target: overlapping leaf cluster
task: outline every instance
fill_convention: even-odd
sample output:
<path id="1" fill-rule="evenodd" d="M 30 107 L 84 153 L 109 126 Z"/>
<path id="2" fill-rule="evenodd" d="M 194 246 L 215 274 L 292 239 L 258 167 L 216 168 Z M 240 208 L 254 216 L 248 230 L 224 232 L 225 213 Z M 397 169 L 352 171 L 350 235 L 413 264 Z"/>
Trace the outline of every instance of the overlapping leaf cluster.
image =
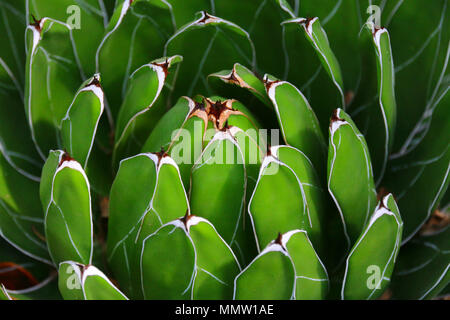
<path id="1" fill-rule="evenodd" d="M 450 152 L 450 106 L 448 65 L 450 54 L 449 1 L 405 1 L 221 0 L 22 0 L 0 0 L 0 237 L 0 299 L 278 299 L 374 299 L 382 297 L 421 299 L 447 294 L 450 272 L 448 215 Z M 371 20 L 369 5 L 378 5 L 381 21 Z M 79 30 L 73 24 L 72 10 L 79 13 Z"/>

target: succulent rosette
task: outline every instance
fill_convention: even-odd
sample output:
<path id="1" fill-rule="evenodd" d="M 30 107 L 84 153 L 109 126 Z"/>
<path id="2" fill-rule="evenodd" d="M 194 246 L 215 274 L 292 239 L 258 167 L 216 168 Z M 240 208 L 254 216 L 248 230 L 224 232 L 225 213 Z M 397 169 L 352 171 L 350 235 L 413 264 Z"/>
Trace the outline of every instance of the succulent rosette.
<path id="1" fill-rule="evenodd" d="M 0 267 L 0 299 L 177 299 L 428 299 L 449 295 L 449 222 L 450 114 L 449 75 L 450 37 L 448 1 L 189 0 L 0 0 Z"/>

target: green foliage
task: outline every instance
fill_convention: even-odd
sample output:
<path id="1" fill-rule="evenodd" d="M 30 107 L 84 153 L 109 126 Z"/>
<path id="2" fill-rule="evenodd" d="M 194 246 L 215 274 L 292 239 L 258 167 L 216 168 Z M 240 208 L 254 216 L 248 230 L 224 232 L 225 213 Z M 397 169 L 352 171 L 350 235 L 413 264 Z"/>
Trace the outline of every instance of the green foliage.
<path id="1" fill-rule="evenodd" d="M 449 60 L 450 54 L 450 1 L 194 0 L 187 1 L 165 0 L 0 0 L 0 124 L 0 299 L 72 299 L 76 300 L 127 299 L 376 299 L 388 295 L 395 299 L 428 299 L 447 294 L 450 280 L 448 245 L 450 142 Z M 444 222 L 435 227 L 436 215 Z"/>

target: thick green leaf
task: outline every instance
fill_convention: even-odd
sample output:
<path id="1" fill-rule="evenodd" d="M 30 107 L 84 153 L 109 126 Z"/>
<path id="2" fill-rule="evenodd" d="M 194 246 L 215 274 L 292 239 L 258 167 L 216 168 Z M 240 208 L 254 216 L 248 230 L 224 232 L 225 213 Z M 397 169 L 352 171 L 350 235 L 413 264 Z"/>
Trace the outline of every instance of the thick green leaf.
<path id="1" fill-rule="evenodd" d="M 172 141 L 175 137 L 172 135 L 175 130 L 183 128 L 191 113 L 195 106 L 195 102 L 187 97 L 181 97 L 173 107 L 167 112 L 164 115 L 156 125 L 154 129 L 149 136 L 141 151 L 144 152 L 159 152 L 162 147 L 165 151 L 169 149 Z"/>
<path id="2" fill-rule="evenodd" d="M 61 123 L 61 132 L 64 149 L 86 169 L 88 159 L 94 144 L 94 140 L 99 122 L 104 109 L 104 97 L 97 74 L 95 76 L 85 81 L 76 94 L 74 99 Z"/>
<path id="3" fill-rule="evenodd" d="M 390 278 L 399 252 L 402 234 L 403 224 L 399 211 L 393 196 L 389 194 L 379 203 L 377 208 L 370 218 L 362 233 L 350 252 L 347 258 L 341 293 L 341 299 L 375 299 L 382 294 L 390 282 Z"/>
<path id="4" fill-rule="evenodd" d="M 230 299 L 232 295 L 232 281 L 240 270 L 239 265 L 231 249 L 219 235 L 212 224 L 205 219 L 199 217 L 186 215 L 185 217 L 168 223 L 146 238 L 142 249 L 141 260 L 142 290 L 146 299 Z"/>
<path id="5" fill-rule="evenodd" d="M 324 225 L 328 199 L 314 167 L 309 159 L 305 154 L 291 146 L 276 146 L 270 148 L 270 153 L 263 161 L 257 183 L 249 203 L 248 209 L 254 229 L 259 248 L 261 248 L 266 244 L 279 232 L 283 233 L 297 229 L 306 229 L 318 251 L 323 253 L 325 236 Z"/>
<path id="6" fill-rule="evenodd" d="M 65 300 L 128 300 L 126 296 L 106 277 L 106 275 L 93 265 L 84 265 L 71 261 L 65 261 L 60 264 L 59 269 L 59 275 L 58 286 L 62 295 Z"/>
<path id="7" fill-rule="evenodd" d="M 83 300 L 84 298 L 83 290 L 81 286 L 81 282 L 82 274 L 84 266 L 72 261 L 64 261 L 59 264 L 58 277 L 58 288 L 62 296 L 66 300 Z"/>
<path id="8" fill-rule="evenodd" d="M 183 188 L 178 167 L 168 155 L 147 153 L 137 155 L 122 161 L 112 187 L 110 197 L 110 213 L 108 225 L 109 229 L 107 243 L 109 261 L 115 276 L 125 292 L 130 296 L 137 297 L 141 295 L 138 260 L 143 239 L 166 223 L 185 214 L 188 209 L 187 197 Z"/>
<path id="9" fill-rule="evenodd" d="M 290 83 L 283 81 L 267 81 L 266 86 L 267 94 L 271 100 L 275 109 L 285 143 L 294 147 L 302 151 L 315 165 L 319 172 L 323 173 L 326 169 L 321 165 L 325 163 L 326 147 L 325 140 L 320 129 L 319 123 L 315 114 L 302 92 Z"/>
<path id="10" fill-rule="evenodd" d="M 369 151 L 365 139 L 351 119 L 343 110 L 337 108 L 330 123 L 329 134 L 328 171 L 328 189 L 337 207 L 343 223 L 345 236 L 349 247 L 354 244 L 362 231 L 375 207 L 376 203 L 376 192 L 374 184 L 373 175 Z"/>
<path id="11" fill-rule="evenodd" d="M 362 33 L 361 47 L 363 52 L 367 52 L 363 59 L 362 78 L 358 95 L 353 101 L 354 109 L 352 116 L 358 126 L 366 138 L 371 155 L 377 186 L 383 177 L 386 168 L 388 157 L 393 145 L 397 113 L 395 94 L 395 83 L 394 60 L 392 54 L 390 36 L 387 29 L 366 25 Z"/>
<path id="12" fill-rule="evenodd" d="M 245 169 L 243 155 L 230 133 L 218 132 L 208 144 L 205 148 L 200 158 L 194 165 L 192 171 L 191 195 L 190 200 L 192 210 L 197 215 L 207 219 L 217 226 L 220 233 L 230 245 L 234 242 L 244 208 L 246 185 Z M 213 190 L 218 190 L 215 192 L 210 192 Z"/>
<path id="13" fill-rule="evenodd" d="M 167 151 L 173 159 L 175 159 L 179 166 L 182 180 L 186 190 L 190 185 L 190 178 L 192 167 L 201 154 L 203 145 L 203 141 L 206 128 L 205 120 L 202 113 L 200 116 L 195 110 L 196 103 L 190 99 L 186 101 L 184 97 L 179 99 L 179 103 L 165 115 L 152 133 L 144 146 L 142 151 L 155 151 L 163 149 Z M 170 126 L 165 127 L 166 124 Z"/>
<path id="14" fill-rule="evenodd" d="M 102 75 L 105 92 L 113 117 L 116 118 L 123 100 L 126 95 L 129 77 L 134 70 L 152 60 L 163 56 L 162 49 L 166 40 L 174 31 L 169 7 L 165 1 L 158 1 L 142 0 L 138 1 L 124 0 L 116 7 L 113 15 L 110 20 L 104 36 L 97 50 L 95 58 L 96 66 L 96 71 Z"/>
<path id="15" fill-rule="evenodd" d="M 357 40 L 363 23 L 369 18 L 370 14 L 366 12 L 368 7 L 372 1 L 348 1 L 344 0 L 334 1 L 328 1 L 302 0 L 295 7 L 298 16 L 307 17 L 319 17 L 321 25 L 326 31 L 330 46 L 337 58 L 341 67 L 342 75 L 346 89 L 353 93 L 357 92 L 361 65 L 360 53 Z M 295 67 L 297 57 L 302 57 L 301 53 L 295 54 L 290 53 L 289 60 Z M 318 87 L 324 82 L 317 79 L 314 82 Z M 304 64 L 304 59 L 296 63 Z M 312 84 L 312 89 L 316 86 Z M 317 76 L 321 78 L 321 74 Z M 317 99 L 317 96 L 312 99 Z"/>
<path id="16" fill-rule="evenodd" d="M 230 246 L 238 253 L 242 262 L 250 259 L 255 250 L 254 238 L 252 240 L 252 231 L 249 226 L 245 227 L 245 209 L 247 185 L 247 178 L 244 154 L 239 145 L 233 136 L 232 130 L 224 132 L 219 130 L 204 149 L 200 158 L 193 166 L 190 193 L 190 200 L 192 212 L 211 221 L 217 228 L 219 233 Z"/>
<path id="17" fill-rule="evenodd" d="M 62 119 L 71 103 L 81 81 L 82 74 L 79 70 L 79 59 L 74 53 L 75 45 L 70 27 L 66 24 L 50 18 L 43 18 L 27 27 L 27 52 L 25 98 L 25 107 L 27 119 L 31 130 L 31 136 L 42 158 L 46 160 L 46 154 L 60 145 L 59 128 Z"/>
<path id="18" fill-rule="evenodd" d="M 276 234 L 302 228 L 306 222 L 307 218 L 307 213 L 302 182 L 293 169 L 289 166 L 276 158 L 276 153 L 271 152 L 276 150 L 273 146 L 270 153 L 263 161 L 257 183 L 248 206 L 248 210 L 254 230 L 259 251 L 270 243 Z"/>
<path id="19" fill-rule="evenodd" d="M 250 70 L 244 66 L 238 63 L 235 63 L 232 70 L 226 70 L 211 74 L 207 77 L 210 82 L 219 81 L 222 83 L 228 84 L 234 87 L 238 87 L 250 93 L 264 104 L 266 106 L 271 108 L 272 104 L 266 93 L 266 91 L 263 82 Z M 239 96 L 237 89 L 236 92 L 234 90 L 232 96 L 237 98 L 241 101 L 245 101 Z M 219 87 L 218 82 L 215 86 Z"/>
<path id="20" fill-rule="evenodd" d="M 303 27 L 305 35 L 310 42 L 317 54 L 321 62 L 323 67 L 326 71 L 336 87 L 340 95 L 342 106 L 345 106 L 343 87 L 343 81 L 339 63 L 335 55 L 330 46 L 327 35 L 320 22 L 318 17 L 310 19 L 302 18 L 287 21 L 283 23 L 296 23 Z"/>
<path id="21" fill-rule="evenodd" d="M 107 278 L 105 274 L 94 266 L 90 265 L 86 266 L 82 274 L 82 278 L 81 283 L 85 299 L 88 300 L 128 300 L 128 298 Z"/>
<path id="22" fill-rule="evenodd" d="M 95 71 L 95 61 L 93 58 L 102 38 L 105 29 L 104 22 L 105 17 L 100 4 L 98 0 L 41 0 L 37 1 L 31 0 L 25 0 L 27 7 L 27 17 L 29 24 L 32 14 L 37 18 L 48 17 L 59 21 L 65 23 L 72 28 L 72 36 L 74 44 L 74 50 L 80 62 L 82 69 L 85 74 L 93 74 Z"/>
<path id="23" fill-rule="evenodd" d="M 270 0 L 266 1 L 234 1 L 232 6 L 229 1 L 215 1 L 215 14 L 225 19 L 232 21 L 240 26 L 247 31 L 255 46 L 256 50 L 257 67 L 248 63 L 244 64 L 254 71 L 258 71 L 261 75 L 267 72 L 275 75 L 279 78 L 286 79 L 286 73 L 290 69 L 285 42 L 285 28 L 279 24 L 286 19 L 294 17 L 289 6 L 285 1 Z M 223 68 L 230 68 L 231 64 L 227 66 L 223 66 Z"/>
<path id="24" fill-rule="evenodd" d="M 145 298 L 150 299 L 189 299 L 191 294 L 188 289 L 192 286 L 192 280 L 195 275 L 196 257 L 194 248 L 191 240 L 186 234 L 182 222 L 177 220 L 178 223 L 170 223 L 161 228 L 154 234 L 145 239 L 142 250 L 140 271 L 141 269 L 142 289 Z"/>
<path id="25" fill-rule="evenodd" d="M 286 46 L 295 48 L 290 50 L 294 52 L 295 60 L 290 57 L 289 61 L 316 61 L 309 67 L 314 66 L 313 73 L 306 71 L 304 75 L 297 76 L 303 72 L 296 72 L 296 74 L 287 78 L 294 78 L 290 81 L 297 86 L 303 92 L 307 92 L 307 98 L 310 102 L 319 119 L 323 132 L 326 132 L 326 125 L 332 110 L 337 107 L 345 108 L 344 93 L 344 87 L 342 75 L 339 63 L 333 51 L 330 46 L 327 35 L 320 22 L 318 17 L 312 18 L 297 18 L 288 20 L 282 23 L 286 26 Z M 297 28 L 300 28 L 306 39 L 301 46 L 297 43 L 299 40 L 292 39 Z M 305 53 L 300 53 L 300 57 L 295 56 L 300 49 Z M 314 59 L 312 55 L 316 56 Z M 309 76 L 307 79 L 305 75 Z"/>
<path id="26" fill-rule="evenodd" d="M 50 151 L 46 161 L 42 169 L 41 177 L 39 187 L 39 193 L 42 206 L 45 211 L 49 205 L 51 201 L 51 197 L 53 181 L 53 178 L 58 167 L 64 155 L 64 151 L 58 150 Z"/>
<path id="27" fill-rule="evenodd" d="M 280 240 L 282 244 L 286 249 L 292 260 L 295 268 L 296 279 L 295 290 L 295 299 L 300 300 L 312 300 L 325 299 L 328 292 L 329 281 L 326 269 L 316 252 L 310 241 L 306 230 L 296 230 L 290 231 L 282 235 Z"/>
<path id="28" fill-rule="evenodd" d="M 279 243 L 273 241 L 234 279 L 234 292 L 233 299 L 238 300 L 252 300 L 256 299 L 263 300 L 286 300 L 295 298 L 296 288 L 296 274 L 293 261 L 283 246 Z"/>
<path id="29" fill-rule="evenodd" d="M 97 129 L 96 134 L 85 170 L 91 184 L 91 189 L 97 194 L 104 197 L 108 197 L 115 172 L 113 171 L 111 159 L 112 150 L 113 146 L 113 142 L 111 138 L 112 134 L 107 135 L 106 127 L 106 117 L 102 116 L 100 119 Z M 109 142 L 107 147 L 103 144 L 109 135 Z"/>
<path id="30" fill-rule="evenodd" d="M 236 126 L 232 126 L 228 131 L 233 137 L 239 147 L 239 150 L 242 152 L 245 166 L 246 180 L 246 202 L 248 203 L 257 181 L 260 168 L 266 153 L 268 143 L 267 142 L 268 137 L 265 134 L 263 129 L 250 128 L 246 130 Z"/>
<path id="31" fill-rule="evenodd" d="M 61 151 L 59 154 L 59 162 L 52 178 L 46 177 L 51 182 L 50 197 L 46 194 L 47 190 L 43 190 L 43 197 L 42 202 L 45 213 L 45 233 L 50 254 L 54 263 L 57 265 L 62 261 L 71 260 L 86 264 L 91 263 L 93 250 L 93 228 L 90 187 L 88 179 L 80 164 Z M 54 163 L 54 157 L 50 157 L 49 162 Z M 48 170 L 43 173 L 48 174 Z"/>
<path id="32" fill-rule="evenodd" d="M 233 289 L 233 281 L 236 275 L 240 272 L 241 268 L 233 252 L 220 235 L 212 223 L 204 219 L 195 218 L 191 219 L 189 229 L 189 233 L 195 246 L 197 263 L 197 271 L 192 290 L 192 295 L 194 299 L 224 299 L 232 297 Z"/>
<path id="33" fill-rule="evenodd" d="M 304 218 L 303 228 L 307 231 L 308 235 L 317 251 L 322 255 L 325 248 L 325 221 L 328 209 L 327 205 L 329 201 L 326 191 L 323 186 L 313 164 L 307 156 L 301 151 L 290 146 L 278 146 L 271 148 L 272 155 L 278 159 L 287 166 L 291 168 L 300 182 L 302 187 L 303 197 L 306 207 L 306 214 Z"/>
<path id="34" fill-rule="evenodd" d="M 123 158 L 137 153 L 141 148 L 145 140 L 165 111 L 165 107 L 160 98 L 163 90 L 170 67 L 183 59 L 180 55 L 167 58 L 162 58 L 140 67 L 130 76 L 128 89 L 118 115 L 115 136 L 115 148 L 113 157 L 115 162 Z"/>
<path id="35" fill-rule="evenodd" d="M 248 65 L 254 66 L 256 62 L 255 49 L 248 33 L 239 26 L 232 22 L 212 15 L 203 11 L 196 19 L 180 28 L 176 33 L 171 36 L 164 46 L 164 55 L 182 54 L 184 62 L 180 67 L 174 95 L 176 98 L 183 94 L 192 95 L 196 94 L 211 95 L 210 89 L 206 80 L 207 76 L 221 68 L 225 68 L 237 62 Z M 220 60 L 216 59 L 220 56 Z"/>
<path id="36" fill-rule="evenodd" d="M 132 253 L 126 251 L 132 251 L 137 233 L 139 222 L 146 213 L 153 194 L 156 182 L 157 168 L 157 164 L 150 155 L 138 155 L 121 161 L 118 172 L 111 188 L 109 217 L 108 226 L 109 231 L 107 241 L 108 259 L 115 277 L 122 286 L 125 292 L 130 295 L 132 293 L 131 270 L 127 266 L 126 262 L 128 258 Z M 130 186 L 130 181 L 134 182 Z"/>

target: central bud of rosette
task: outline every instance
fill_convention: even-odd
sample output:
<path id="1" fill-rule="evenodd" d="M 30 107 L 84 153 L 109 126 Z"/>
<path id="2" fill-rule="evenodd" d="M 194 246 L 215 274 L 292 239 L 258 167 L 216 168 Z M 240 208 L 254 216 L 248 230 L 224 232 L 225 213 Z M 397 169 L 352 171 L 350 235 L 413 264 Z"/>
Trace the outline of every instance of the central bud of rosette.
<path id="1" fill-rule="evenodd" d="M 150 135 L 142 148 L 142 152 L 157 152 L 163 148 L 166 152 L 178 165 L 184 185 L 189 189 L 191 176 L 199 169 L 205 166 L 216 172 L 220 170 L 229 170 L 239 168 L 245 171 L 247 175 L 257 179 L 258 169 L 266 153 L 268 136 L 268 131 L 260 128 L 259 122 L 242 103 L 233 99 L 226 99 L 219 97 L 208 97 L 197 96 L 193 98 L 181 97 L 175 105 L 160 120 Z M 271 132 L 272 144 L 277 137 Z M 218 166 L 224 167 L 219 170 Z"/>
<path id="2" fill-rule="evenodd" d="M 190 116 L 197 116 L 205 121 L 205 126 L 208 127 L 208 122 L 209 120 L 216 130 L 227 131 L 228 127 L 228 119 L 233 115 L 242 116 L 247 117 L 244 113 L 238 110 L 233 108 L 233 103 L 237 100 L 223 100 L 225 101 L 218 100 L 214 101 L 207 98 L 205 98 L 202 102 L 197 102 L 195 108 Z"/>

